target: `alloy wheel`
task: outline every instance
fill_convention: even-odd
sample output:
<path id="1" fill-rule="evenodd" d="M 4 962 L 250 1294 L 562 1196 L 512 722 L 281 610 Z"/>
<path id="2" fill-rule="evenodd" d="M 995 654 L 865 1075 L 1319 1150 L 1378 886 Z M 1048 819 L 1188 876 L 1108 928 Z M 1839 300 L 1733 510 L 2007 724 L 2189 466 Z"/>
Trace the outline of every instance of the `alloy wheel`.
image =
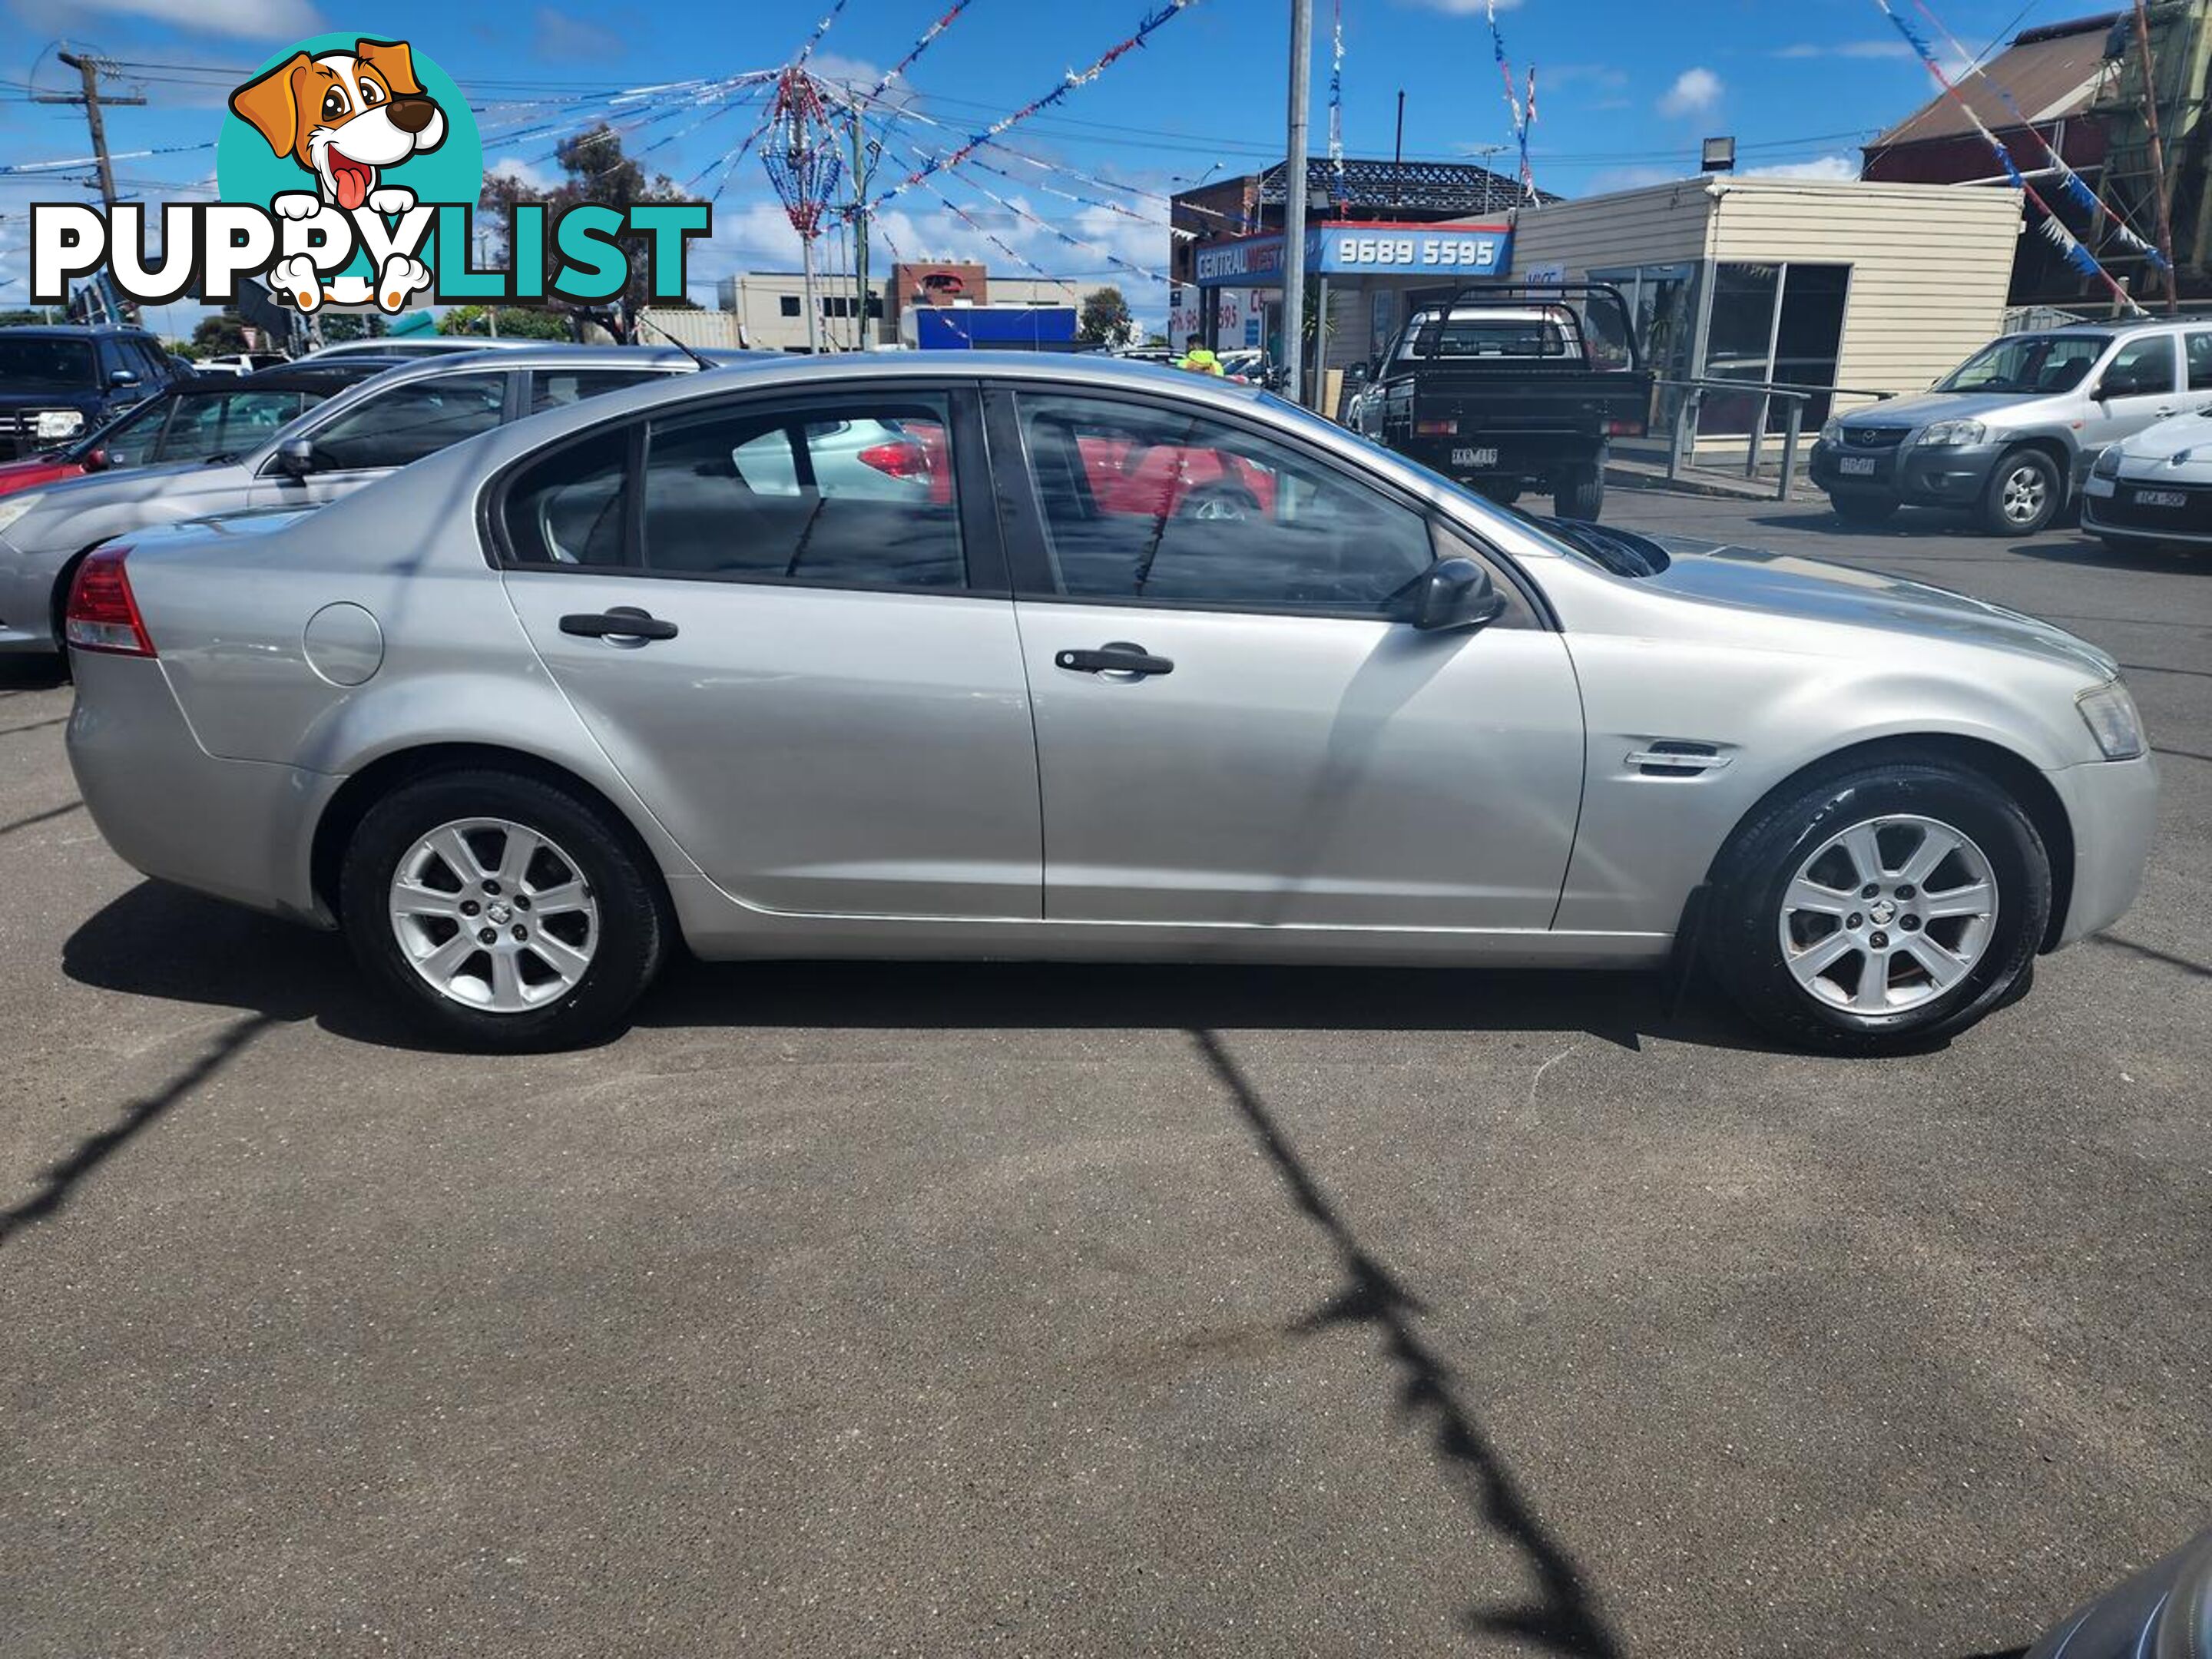
<path id="1" fill-rule="evenodd" d="M 1954 988 L 1978 967 L 1993 937 L 1998 900 L 1994 869 L 1984 851 L 1965 833 L 1931 817 L 1899 815 L 1863 821 L 1833 835 L 1802 863 L 1784 893 L 1778 931 L 1784 963 L 1802 990 L 1823 1004 L 1862 1015 L 1889 1015 L 1917 1008 Z"/>
<path id="2" fill-rule="evenodd" d="M 442 996 L 474 1010 L 517 1014 L 545 1006 L 573 990 L 591 968 L 600 939 L 598 902 L 575 861 L 554 840 L 523 824 L 494 817 L 448 821 L 419 838 L 398 862 L 389 885 L 388 910 L 393 935 L 414 971 Z"/>
<path id="3" fill-rule="evenodd" d="M 2008 471 L 2002 483 L 2001 510 L 2007 521 L 2017 525 L 2033 524 L 2043 513 L 2049 494 L 2049 483 L 2044 471 L 2035 465 L 2021 465 Z"/>

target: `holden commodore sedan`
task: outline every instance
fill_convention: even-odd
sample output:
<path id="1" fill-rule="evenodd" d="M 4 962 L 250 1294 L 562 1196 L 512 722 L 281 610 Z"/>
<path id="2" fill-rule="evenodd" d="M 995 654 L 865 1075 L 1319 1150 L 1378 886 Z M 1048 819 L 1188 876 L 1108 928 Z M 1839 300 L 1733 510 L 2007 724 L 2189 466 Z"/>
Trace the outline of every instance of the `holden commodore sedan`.
<path id="1" fill-rule="evenodd" d="M 1692 955 L 1751 1017 L 1791 1042 L 1871 1054 L 1962 1030 L 2023 988 L 2036 957 L 2111 923 L 2133 902 L 2152 829 L 2156 781 L 2136 710 L 2111 659 L 2057 627 L 1894 578 L 1735 548 L 1679 554 L 1608 528 L 1547 532 L 1259 390 L 1115 362 L 963 356 L 760 362 L 617 392 L 483 434 L 320 508 L 152 531 L 87 559 L 65 617 L 78 690 L 68 744 L 88 806 L 113 848 L 144 872 L 348 935 L 368 975 L 446 1036 L 492 1050 L 574 1044 L 617 1029 L 679 939 L 702 957 L 969 957 L 1639 967 Z M 892 432 L 929 488 L 898 499 L 815 445 L 856 429 Z"/>

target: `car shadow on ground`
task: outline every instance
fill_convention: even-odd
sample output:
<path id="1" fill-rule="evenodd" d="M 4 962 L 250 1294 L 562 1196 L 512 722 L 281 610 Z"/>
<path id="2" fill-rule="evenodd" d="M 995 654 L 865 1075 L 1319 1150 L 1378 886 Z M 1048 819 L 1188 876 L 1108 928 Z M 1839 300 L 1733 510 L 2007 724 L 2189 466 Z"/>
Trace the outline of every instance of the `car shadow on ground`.
<path id="1" fill-rule="evenodd" d="M 67 685 L 68 678 L 64 663 L 58 659 L 40 655 L 19 656 L 0 654 L 0 698 Z"/>
<path id="2" fill-rule="evenodd" d="M 648 1028 L 1286 1030 L 1573 1032 L 1634 1052 L 1653 1039 L 1758 1052 L 1778 1051 L 1699 986 L 1681 995 L 1671 975 L 1625 972 L 1160 964 L 791 961 L 705 963 L 679 955 L 637 1010 L 636 1024 Z M 343 940 L 150 880 L 125 892 L 82 924 L 64 945 L 64 972 L 78 982 L 127 994 L 242 1010 L 284 1023 L 311 1019 L 332 1034 L 373 1045 L 420 1049 L 439 1047 L 390 1008 L 361 975 Z"/>

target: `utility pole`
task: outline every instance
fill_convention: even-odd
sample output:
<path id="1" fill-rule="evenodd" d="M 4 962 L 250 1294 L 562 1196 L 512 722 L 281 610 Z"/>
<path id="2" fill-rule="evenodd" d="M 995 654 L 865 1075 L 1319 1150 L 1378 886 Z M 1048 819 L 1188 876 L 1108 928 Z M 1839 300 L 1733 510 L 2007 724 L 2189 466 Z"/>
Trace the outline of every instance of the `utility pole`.
<path id="1" fill-rule="evenodd" d="M 112 212 L 120 199 L 117 190 L 105 131 L 103 106 L 143 106 L 149 100 L 142 94 L 102 94 L 100 77 L 115 73 L 112 65 L 91 56 L 64 50 L 57 54 L 59 63 L 79 72 L 82 91 L 76 94 L 35 94 L 33 102 L 81 106 L 85 109 L 96 162 L 100 192 L 104 204 Z M 120 302 L 127 319 L 135 319 L 136 307 L 126 301 Z"/>
<path id="2" fill-rule="evenodd" d="M 2170 185 L 2166 170 L 2160 121 L 2157 88 L 2145 0 L 2134 0 L 2135 23 L 2143 85 L 2144 108 L 2148 125 L 2149 155 L 2155 192 L 2159 248 L 2166 263 L 2166 309 L 2169 315 L 2178 313 L 2178 272 L 2173 263 L 2171 225 Z"/>
<path id="3" fill-rule="evenodd" d="M 1287 123 L 1284 259 L 1285 393 L 1291 403 L 1304 404 L 1304 299 L 1307 163 L 1312 0 L 1292 0 Z"/>
<path id="4" fill-rule="evenodd" d="M 881 153 L 881 144 L 866 138 L 860 98 L 848 90 L 850 164 L 855 194 L 851 220 L 854 234 L 858 349 L 864 351 L 873 349 L 877 343 L 870 307 L 870 226 L 869 189 L 874 167 Z"/>

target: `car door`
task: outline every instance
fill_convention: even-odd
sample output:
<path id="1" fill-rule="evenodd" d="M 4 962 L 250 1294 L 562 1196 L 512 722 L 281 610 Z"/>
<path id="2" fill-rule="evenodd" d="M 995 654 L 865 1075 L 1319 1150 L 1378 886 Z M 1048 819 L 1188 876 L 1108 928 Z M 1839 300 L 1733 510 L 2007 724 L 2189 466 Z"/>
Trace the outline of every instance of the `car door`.
<path id="1" fill-rule="evenodd" d="M 1042 872 L 1037 777 L 1027 684 L 972 393 L 903 386 L 744 398 L 601 429 L 527 463 L 500 487 L 494 514 L 509 595 L 532 643 L 597 741 L 678 843 L 724 890 L 752 907 L 783 914 L 1037 920 Z M 902 499 L 885 495 L 881 473 L 834 448 L 854 428 L 896 430 L 905 448 L 940 458 L 948 478 L 912 477 Z"/>
<path id="2" fill-rule="evenodd" d="M 347 404 L 299 434 L 314 445 L 316 465 L 302 477 L 283 471 L 273 454 L 264 460 L 252 492 L 252 506 L 314 506 L 339 497 L 417 459 L 502 423 L 517 393 L 510 372 L 479 370 L 417 378 L 386 387 Z"/>
<path id="3" fill-rule="evenodd" d="M 2139 335 L 2121 343 L 2091 383 L 2092 398 L 2080 441 L 2083 452 L 2092 456 L 2108 444 L 2121 441 L 2158 421 L 2180 412 L 2185 404 L 2179 390 L 2179 337 L 2172 332 Z"/>
<path id="4" fill-rule="evenodd" d="M 992 394 L 993 458 L 1018 465 L 1006 499 L 1018 615 L 1034 707 L 1044 828 L 1046 917 L 1050 921 L 1480 930 L 1548 928 L 1571 850 L 1584 767 L 1582 707 L 1566 649 L 1500 561 L 1489 560 L 1510 609 L 1480 631 L 1421 632 L 1407 622 L 1412 590 L 1438 549 L 1488 558 L 1432 523 L 1419 506 L 1330 456 L 1181 402 L 1024 389 Z M 1097 457 L 1120 444 L 1162 489 L 1101 494 Z"/>

